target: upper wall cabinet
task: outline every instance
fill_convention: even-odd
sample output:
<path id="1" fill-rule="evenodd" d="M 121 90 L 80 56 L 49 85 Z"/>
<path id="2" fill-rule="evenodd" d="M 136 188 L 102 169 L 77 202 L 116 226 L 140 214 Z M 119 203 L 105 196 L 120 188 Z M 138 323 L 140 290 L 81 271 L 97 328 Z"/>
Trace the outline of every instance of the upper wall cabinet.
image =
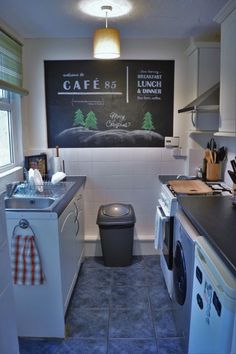
<path id="1" fill-rule="evenodd" d="M 221 63 L 220 86 L 220 123 L 219 132 L 215 135 L 228 136 L 236 136 L 236 42 L 235 38 L 236 30 L 236 0 L 230 0 L 221 10 L 215 18 L 216 22 L 221 23 Z"/>
<path id="2" fill-rule="evenodd" d="M 213 42 L 196 42 L 192 43 L 186 51 L 186 55 L 188 56 L 188 76 L 187 80 L 188 84 L 188 101 L 190 102 L 194 100 L 199 96 L 219 82 L 220 78 L 220 44 Z"/>
<path id="3" fill-rule="evenodd" d="M 188 104 L 183 108 L 177 111 L 180 113 L 186 113 L 190 114 L 193 126 L 195 131 L 209 131 L 213 132 L 218 131 L 219 123 L 219 91 L 220 69 L 220 43 L 214 42 L 195 42 L 190 45 L 186 52 L 188 59 L 187 77 L 188 97 L 187 96 Z"/>

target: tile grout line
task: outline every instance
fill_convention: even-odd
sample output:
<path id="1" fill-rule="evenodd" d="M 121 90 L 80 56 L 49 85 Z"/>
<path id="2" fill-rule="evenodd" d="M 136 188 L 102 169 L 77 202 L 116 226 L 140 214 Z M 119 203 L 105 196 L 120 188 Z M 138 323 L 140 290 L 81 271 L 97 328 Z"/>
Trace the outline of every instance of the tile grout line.
<path id="1" fill-rule="evenodd" d="M 159 351 L 158 346 L 158 339 L 156 331 L 155 326 L 153 315 L 153 313 L 150 297 L 149 288 L 150 290 L 150 285 L 148 285 L 147 288 L 148 296 L 148 300 L 150 311 L 151 318 L 152 322 L 153 329 L 154 331 L 154 335 L 156 346 L 157 354 L 158 354 Z M 146 264 L 145 267 L 147 268 Z"/>

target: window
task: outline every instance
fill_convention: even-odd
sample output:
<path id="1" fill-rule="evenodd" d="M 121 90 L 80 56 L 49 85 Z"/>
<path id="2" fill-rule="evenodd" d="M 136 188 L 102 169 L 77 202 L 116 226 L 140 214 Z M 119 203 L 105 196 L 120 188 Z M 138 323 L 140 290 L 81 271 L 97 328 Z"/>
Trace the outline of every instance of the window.
<path id="1" fill-rule="evenodd" d="M 0 89 L 0 128 L 1 126 L 0 133 L 0 168 L 2 168 L 7 166 L 13 163 L 12 144 L 12 123 L 11 125 L 12 116 L 10 100 L 10 96 L 8 92 Z"/>
<path id="2" fill-rule="evenodd" d="M 0 89 L 0 171 L 3 171 L 12 168 L 15 164 L 21 160 L 22 150 L 21 146 L 22 142 L 21 137 L 21 129 L 19 116 L 20 104 L 20 99 L 17 94 L 14 94 L 8 91 Z"/>
<path id="3" fill-rule="evenodd" d="M 7 170 L 22 162 L 23 156 L 21 117 L 20 113 L 21 111 L 21 96 L 29 94 L 22 86 L 22 44 L 17 40 L 0 28 L 0 172 Z"/>

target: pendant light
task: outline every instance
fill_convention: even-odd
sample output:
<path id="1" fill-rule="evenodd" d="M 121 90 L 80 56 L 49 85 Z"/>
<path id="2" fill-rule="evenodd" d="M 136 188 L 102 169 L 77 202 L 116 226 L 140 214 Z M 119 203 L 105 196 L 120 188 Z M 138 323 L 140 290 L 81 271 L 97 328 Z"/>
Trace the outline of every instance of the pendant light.
<path id="1" fill-rule="evenodd" d="M 112 9 L 112 6 L 103 6 L 102 5 L 101 10 L 105 12 L 106 22 L 106 27 L 104 28 L 97 29 L 94 34 L 93 43 L 93 49 L 94 57 L 100 59 L 112 59 L 119 58 L 120 56 L 120 35 L 118 30 L 114 28 L 108 28 L 108 13 L 111 13 Z"/>

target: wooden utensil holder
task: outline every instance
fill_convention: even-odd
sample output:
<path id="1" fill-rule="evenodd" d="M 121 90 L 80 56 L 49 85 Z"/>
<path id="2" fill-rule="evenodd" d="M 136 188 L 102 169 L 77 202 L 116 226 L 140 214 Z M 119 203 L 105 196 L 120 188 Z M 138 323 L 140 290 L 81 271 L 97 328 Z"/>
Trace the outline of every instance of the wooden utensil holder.
<path id="1" fill-rule="evenodd" d="M 219 163 L 209 163 L 208 161 L 207 165 L 206 178 L 208 181 L 217 181 L 221 179 L 221 164 Z"/>

